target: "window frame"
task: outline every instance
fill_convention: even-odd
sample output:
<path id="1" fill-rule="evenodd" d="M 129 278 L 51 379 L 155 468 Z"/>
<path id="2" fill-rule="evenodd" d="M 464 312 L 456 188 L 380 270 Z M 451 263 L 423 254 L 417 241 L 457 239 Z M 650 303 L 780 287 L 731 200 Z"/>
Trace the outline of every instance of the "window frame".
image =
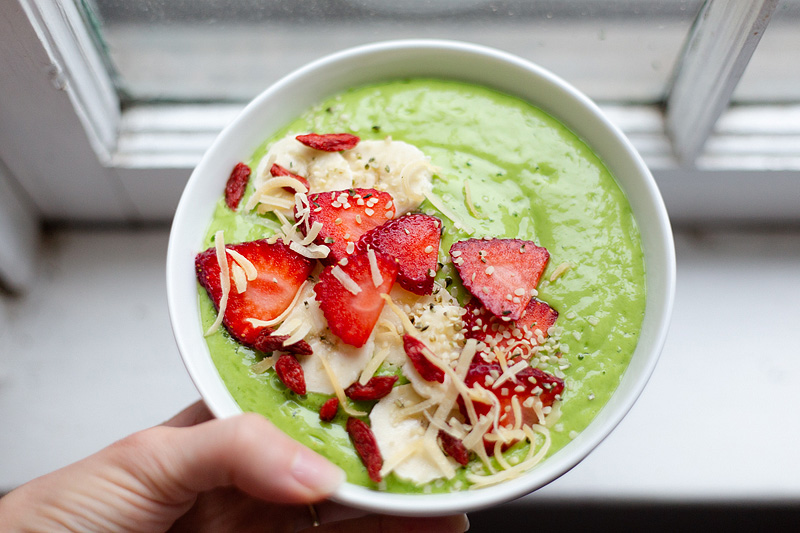
<path id="1" fill-rule="evenodd" d="M 39 222 L 132 223 L 169 221 L 190 172 L 219 131 L 244 107 L 236 104 L 147 104 L 122 107 L 111 78 L 87 30 L 84 19 L 72 0 L 9 0 L 0 10 L 0 68 L 15 75 L 0 78 L 0 166 L 4 182 L 14 182 L 15 193 L 0 195 L 0 215 L 13 213 L 18 221 L 21 204 L 29 226 L 38 226 Z M 640 152 L 658 182 L 674 222 L 797 222 L 800 161 L 800 106 L 730 107 L 730 97 L 779 0 L 707 0 L 689 35 L 665 106 L 612 104 L 600 105 Z M 0 254 L 7 254 L 8 237 L 0 231 Z M 21 266 L 0 267 L 0 281 Z"/>
<path id="2" fill-rule="evenodd" d="M 5 3 L 0 11 L 0 69 L 9 75 L 0 77 L 0 160 L 30 200 L 37 218 L 46 221 L 81 221 L 104 220 L 121 222 L 134 220 L 138 213 L 125 193 L 111 161 L 118 139 L 121 108 L 113 86 L 88 35 L 75 5 L 69 0 L 12 0 Z"/>

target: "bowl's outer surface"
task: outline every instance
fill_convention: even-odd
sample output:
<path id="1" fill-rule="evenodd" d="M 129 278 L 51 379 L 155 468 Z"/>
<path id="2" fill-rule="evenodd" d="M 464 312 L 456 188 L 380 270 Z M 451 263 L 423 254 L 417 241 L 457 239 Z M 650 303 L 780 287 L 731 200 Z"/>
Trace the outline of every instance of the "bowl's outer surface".
<path id="1" fill-rule="evenodd" d="M 322 58 L 288 75 L 255 98 L 217 138 L 190 177 L 175 214 L 168 247 L 167 264 L 168 305 L 174 333 L 184 364 L 205 402 L 217 417 L 231 416 L 241 412 L 216 371 L 202 334 L 194 269 L 194 256 L 202 248 L 204 235 L 231 168 L 239 161 L 247 160 L 260 143 L 311 106 L 329 96 L 352 87 L 380 81 L 413 77 L 445 78 L 479 84 L 522 98 L 556 117 L 582 139 L 603 160 L 627 196 L 641 233 L 646 265 L 646 310 L 639 343 L 617 391 L 591 424 L 573 441 L 525 475 L 487 489 L 440 495 L 410 495 L 383 493 L 346 483 L 334 494 L 335 501 L 371 511 L 403 515 L 443 515 L 475 510 L 514 499 L 543 486 L 575 466 L 614 429 L 635 402 L 652 373 L 665 340 L 673 304 L 675 280 L 675 260 L 673 240 L 666 209 L 651 174 L 633 146 L 587 97 L 553 74 L 525 60 L 498 50 L 460 42 L 432 40 L 386 41 L 350 49 Z"/>

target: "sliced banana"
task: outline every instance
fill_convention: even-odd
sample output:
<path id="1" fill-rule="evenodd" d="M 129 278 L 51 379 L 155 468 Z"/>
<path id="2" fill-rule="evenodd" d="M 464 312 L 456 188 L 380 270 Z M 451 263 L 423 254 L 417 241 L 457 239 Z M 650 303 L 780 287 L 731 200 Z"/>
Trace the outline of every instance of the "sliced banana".
<path id="1" fill-rule="evenodd" d="M 418 416 L 404 418 L 400 416 L 400 411 L 404 408 L 423 401 L 409 384 L 393 388 L 391 393 L 377 403 L 370 414 L 370 423 L 384 461 L 384 467 L 403 479 L 419 484 L 427 483 L 441 477 L 442 472 L 424 449 L 424 436 L 426 426 Z"/>
<path id="2" fill-rule="evenodd" d="M 352 150 L 340 152 L 326 152 L 313 149 L 300 143 L 292 133 L 274 143 L 259 163 L 255 173 L 253 185 L 257 191 L 271 177 L 270 170 L 275 163 L 309 180 L 311 192 L 335 191 L 353 188 L 372 188 L 390 193 L 394 199 L 391 205 L 374 207 L 394 210 L 394 216 L 400 216 L 417 208 L 432 189 L 432 180 L 435 170 L 428 157 L 416 147 L 407 143 L 389 139 L 374 141 L 370 140 L 362 141 Z M 289 212 L 284 208 L 270 206 L 266 209 Z M 250 208 L 254 207 L 258 202 L 247 203 Z M 277 192 L 275 196 L 290 195 Z M 280 203 L 270 197 L 274 204 Z"/>

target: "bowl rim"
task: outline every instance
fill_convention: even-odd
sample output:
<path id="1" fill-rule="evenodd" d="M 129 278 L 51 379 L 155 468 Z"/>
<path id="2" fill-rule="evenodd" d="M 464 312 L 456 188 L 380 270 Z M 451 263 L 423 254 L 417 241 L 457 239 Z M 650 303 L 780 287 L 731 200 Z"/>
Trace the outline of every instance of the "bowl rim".
<path id="1" fill-rule="evenodd" d="M 200 248 L 206 225 L 197 230 L 195 221 L 209 220 L 228 174 L 222 173 L 219 189 L 205 185 L 207 175 L 220 175 L 219 169 L 230 169 L 239 160 L 248 159 L 258 145 L 297 114 L 294 110 L 268 111 L 273 101 L 294 96 L 301 111 L 324 97 L 364 83 L 408 77 L 390 73 L 405 70 L 419 73 L 416 77 L 450 78 L 476 83 L 521 97 L 546 111 L 574 131 L 609 168 L 631 204 L 644 246 L 647 290 L 645 317 L 639 342 L 616 391 L 586 429 L 564 447 L 524 475 L 489 488 L 441 494 L 401 494 L 376 491 L 345 482 L 332 497 L 334 501 L 368 511 L 398 515 L 431 516 L 473 511 L 511 500 L 541 488 L 577 465 L 618 425 L 640 395 L 655 368 L 666 338 L 674 301 L 676 265 L 673 239 L 666 208 L 649 169 L 626 137 L 589 98 L 555 74 L 527 60 L 495 48 L 459 41 L 432 39 L 405 39 L 371 43 L 336 52 L 306 64 L 265 89 L 220 133 L 191 174 L 175 212 L 169 238 L 166 266 L 168 310 L 175 340 L 188 373 L 212 413 L 221 419 L 241 412 L 216 371 L 202 335 L 198 309 L 186 314 L 186 299 L 197 294 L 192 260 Z M 530 96 L 530 91 L 540 87 L 552 92 L 553 105 L 545 105 Z M 259 126 L 265 115 L 287 117 L 274 128 Z M 470 65 L 491 67 L 493 74 L 476 69 L 468 76 L 462 72 L 466 60 Z M 581 134 L 596 129 L 605 134 L 589 141 Z M 517 78 L 531 85 L 516 85 Z M 199 350 L 205 357 L 192 356 Z M 641 343 L 647 332 L 647 346 Z"/>

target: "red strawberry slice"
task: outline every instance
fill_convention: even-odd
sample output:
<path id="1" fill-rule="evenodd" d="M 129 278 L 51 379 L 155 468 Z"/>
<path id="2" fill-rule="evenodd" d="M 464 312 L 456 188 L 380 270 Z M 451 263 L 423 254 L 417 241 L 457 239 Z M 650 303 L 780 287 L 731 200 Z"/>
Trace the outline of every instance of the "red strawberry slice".
<path id="1" fill-rule="evenodd" d="M 356 244 L 363 234 L 394 218 L 395 208 L 393 199 L 390 194 L 372 189 L 356 189 L 329 191 L 308 195 L 310 210 L 307 227 L 312 227 L 315 221 L 322 223 L 322 228 L 314 241 L 318 244 L 325 244 L 331 249 L 327 262 L 337 262 L 354 252 Z M 303 224 L 301 228 L 304 232 L 307 226 Z"/>
<path id="2" fill-rule="evenodd" d="M 523 312 L 521 318 L 515 321 L 504 321 L 491 314 L 475 299 L 471 299 L 465 306 L 466 313 L 462 317 L 465 330 L 465 337 L 483 341 L 486 345 L 485 351 L 493 353 L 496 348 L 501 350 L 509 361 L 521 356 L 527 359 L 534 347 L 540 344 L 539 339 L 548 337 L 548 329 L 554 325 L 558 316 L 558 312 L 542 301 L 532 298 Z"/>
<path id="3" fill-rule="evenodd" d="M 251 172 L 250 167 L 245 164 L 240 162 L 233 169 L 226 183 L 225 194 L 225 199 L 226 203 L 231 210 L 236 211 L 246 189 Z"/>
<path id="4" fill-rule="evenodd" d="M 544 407 L 551 406 L 555 400 L 559 399 L 564 389 L 564 381 L 552 375 L 537 368 L 527 367 L 515 375 L 517 380 L 509 379 L 495 387 L 494 384 L 503 373 L 500 363 L 484 363 L 478 356 L 473 362 L 465 379 L 466 386 L 472 388 L 478 385 L 495 395 L 500 407 L 498 423 L 499 427 L 514 426 L 516 421 L 512 398 L 516 397 L 521 407 L 522 423 L 530 425 L 539 423 L 538 417 L 533 409 L 525 405 L 527 399 L 535 396 L 541 401 Z M 475 411 L 479 416 L 489 413 L 493 404 L 474 402 Z M 494 442 L 484 439 L 487 453 L 492 454 L 494 450 Z M 458 401 L 462 416 L 468 416 L 463 400 L 460 396 Z M 510 443 L 502 448 L 509 447 Z"/>
<path id="5" fill-rule="evenodd" d="M 257 240 L 238 244 L 226 245 L 226 248 L 239 253 L 251 262 L 259 274 L 254 280 L 247 282 L 246 290 L 241 295 L 237 292 L 232 273 L 234 261 L 226 252 L 231 287 L 223 319 L 223 323 L 232 336 L 239 342 L 252 348 L 259 338 L 262 328 L 253 326 L 246 319 L 270 320 L 277 317 L 288 308 L 300 287 L 311 272 L 313 265 L 312 261 L 296 253 L 280 241 L 271 244 L 265 240 Z M 223 292 L 220 282 L 220 271 L 215 246 L 196 255 L 195 263 L 197 278 L 201 286 L 205 288 L 218 311 Z"/>
<path id="6" fill-rule="evenodd" d="M 517 239 L 468 239 L 454 243 L 450 250 L 451 257 L 465 288 L 482 303 L 490 313 L 507 320 L 518 320 L 527 306 L 532 296 L 531 291 L 535 289 L 549 259 L 549 252 L 531 242 Z"/>
<path id="7" fill-rule="evenodd" d="M 318 134 L 313 133 L 302 135 L 296 136 L 296 139 L 303 144 L 317 150 L 332 152 L 353 149 L 361 139 L 355 135 L 344 133 Z"/>
<path id="8" fill-rule="evenodd" d="M 276 163 L 271 166 L 270 172 L 271 176 L 275 177 L 284 176 L 290 177 L 295 179 L 305 186 L 307 190 L 310 190 L 310 186 L 308 180 L 304 177 L 297 174 L 291 172 L 282 166 Z M 287 192 L 293 193 L 297 192 L 293 188 L 289 187 L 283 187 Z"/>
<path id="9" fill-rule="evenodd" d="M 477 383 L 497 396 L 502 406 L 500 420 L 500 425 L 504 425 L 509 420 L 513 422 L 513 409 L 510 413 L 504 409 L 505 405 L 510 405 L 511 397 L 517 395 L 519 400 L 524 400 L 533 395 L 537 395 L 545 407 L 552 405 L 554 401 L 560 397 L 564 389 L 564 382 L 555 376 L 537 368 L 527 367 L 516 374 L 516 380 L 509 379 L 495 388 L 493 381 L 497 379 L 493 375 L 501 376 L 503 372 L 499 363 L 486 363 L 476 359 L 471 366 L 465 379 L 465 384 L 471 388 Z M 489 405 L 476 403 L 476 411 L 479 415 L 487 413 L 491 409 Z M 525 391 L 515 391 L 520 385 L 524 387 Z M 505 388 L 508 393 L 503 393 Z"/>
<path id="10" fill-rule="evenodd" d="M 316 298 L 332 332 L 349 345 L 360 347 L 366 343 L 379 317 L 385 302 L 381 295 L 389 292 L 397 277 L 398 267 L 396 260 L 380 252 L 371 250 L 357 252 L 349 257 L 345 265 L 330 265 L 321 272 L 318 283 L 314 287 Z M 372 270 L 381 278 L 376 285 Z M 373 266 L 370 258 L 371 253 L 375 259 Z"/>
<path id="11" fill-rule="evenodd" d="M 422 295 L 431 294 L 433 289 L 434 276 L 438 268 L 438 254 L 442 230 L 442 222 L 437 218 L 423 214 L 409 214 L 398 218 L 390 220 L 384 224 L 371 230 L 362 236 L 358 243 L 358 247 L 363 248 L 369 246 L 386 253 L 399 261 L 400 269 L 397 282 L 408 291 Z"/>

